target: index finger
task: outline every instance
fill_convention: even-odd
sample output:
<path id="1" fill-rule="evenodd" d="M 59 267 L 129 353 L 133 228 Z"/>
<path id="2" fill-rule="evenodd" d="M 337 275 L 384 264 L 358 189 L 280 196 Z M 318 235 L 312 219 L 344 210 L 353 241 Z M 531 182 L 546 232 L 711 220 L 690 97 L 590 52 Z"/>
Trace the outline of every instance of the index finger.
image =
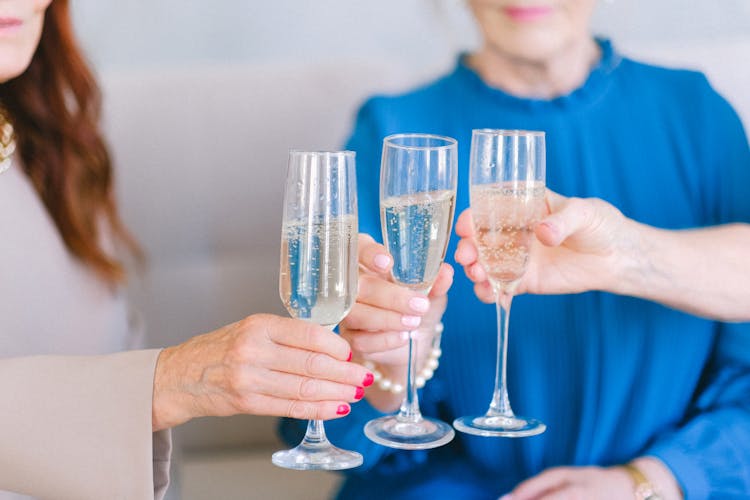
<path id="1" fill-rule="evenodd" d="M 268 336 L 274 343 L 325 354 L 342 361 L 349 361 L 351 354 L 351 349 L 347 341 L 326 328 L 307 321 L 277 317 L 270 315 L 262 315 L 269 319 L 264 326 Z"/>
<path id="2" fill-rule="evenodd" d="M 359 264 L 369 271 L 387 278 L 394 261 L 384 246 L 376 242 L 369 234 L 361 233 L 358 240 L 359 250 L 358 252 Z"/>

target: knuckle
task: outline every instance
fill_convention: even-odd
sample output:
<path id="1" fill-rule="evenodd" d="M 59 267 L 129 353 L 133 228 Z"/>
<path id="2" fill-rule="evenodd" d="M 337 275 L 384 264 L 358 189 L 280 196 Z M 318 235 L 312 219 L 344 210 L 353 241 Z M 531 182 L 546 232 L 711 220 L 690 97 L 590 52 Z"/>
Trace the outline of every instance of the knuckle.
<path id="1" fill-rule="evenodd" d="M 373 286 L 373 282 L 376 277 L 369 275 L 360 275 L 358 285 L 358 298 L 365 299 L 371 295 L 371 291 Z"/>
<path id="2" fill-rule="evenodd" d="M 320 384 L 318 380 L 310 378 L 306 378 L 302 381 L 301 381 L 298 387 L 298 399 L 304 400 L 313 398 L 319 393 L 320 389 Z"/>
<path id="3" fill-rule="evenodd" d="M 310 420 L 316 417 L 316 411 L 315 406 L 311 404 L 306 402 L 298 401 L 291 401 L 288 407 L 286 416 L 290 418 L 298 419 L 303 420 Z"/>
<path id="4" fill-rule="evenodd" d="M 387 334 L 382 336 L 383 340 L 383 350 L 388 351 L 395 349 L 399 347 L 404 343 L 399 335 L 401 334 L 393 333 L 391 334 Z"/>
<path id="5" fill-rule="evenodd" d="M 368 343 L 365 338 L 361 335 L 357 335 L 350 338 L 350 343 L 353 353 L 364 352 L 368 352 Z"/>
<path id="6" fill-rule="evenodd" d="M 305 371 L 307 375 L 312 376 L 318 376 L 324 373 L 325 363 L 325 355 L 316 352 L 312 352 L 307 355 L 305 363 Z"/>

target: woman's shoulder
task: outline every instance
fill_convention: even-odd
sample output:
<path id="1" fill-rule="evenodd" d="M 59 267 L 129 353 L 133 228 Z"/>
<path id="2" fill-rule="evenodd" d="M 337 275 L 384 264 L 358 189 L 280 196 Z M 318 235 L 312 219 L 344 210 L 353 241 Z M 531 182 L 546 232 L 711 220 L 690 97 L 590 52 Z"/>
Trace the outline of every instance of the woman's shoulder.
<path id="1" fill-rule="evenodd" d="M 705 74 L 699 70 L 681 67 L 671 67 L 652 63 L 627 57 L 622 57 L 620 65 L 621 71 L 619 72 L 627 82 L 647 88 L 666 91 L 673 95 L 681 96 L 688 95 L 694 97 L 701 95 L 706 96 L 713 96 L 717 95 Z"/>
<path id="2" fill-rule="evenodd" d="M 678 108 L 693 117 L 703 119 L 717 119 L 723 122 L 729 121 L 740 123 L 739 118 L 731 103 L 718 91 L 714 87 L 707 76 L 699 70 L 681 67 L 672 67 L 645 62 L 627 58 L 623 58 L 621 65 L 621 82 L 638 95 L 644 98 L 644 103 L 651 103 L 658 104 L 662 110 L 671 106 Z"/>

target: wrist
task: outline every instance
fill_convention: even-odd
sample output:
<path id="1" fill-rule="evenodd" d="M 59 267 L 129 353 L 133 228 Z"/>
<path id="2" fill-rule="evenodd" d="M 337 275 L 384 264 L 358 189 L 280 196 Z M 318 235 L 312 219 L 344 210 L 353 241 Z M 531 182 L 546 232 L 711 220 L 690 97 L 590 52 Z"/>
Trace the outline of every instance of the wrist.
<path id="1" fill-rule="evenodd" d="M 616 249 L 613 255 L 612 274 L 608 276 L 608 282 L 603 290 L 622 295 L 641 296 L 644 288 L 644 282 L 652 278 L 654 267 L 650 257 L 654 239 L 649 231 L 654 229 L 623 216 L 624 219 L 616 245 Z"/>
<path id="2" fill-rule="evenodd" d="M 671 471 L 665 464 L 655 457 L 639 457 L 629 463 L 627 467 L 633 481 L 634 489 L 634 497 L 638 500 L 646 500 L 650 498 L 657 500 L 681 500 L 683 496 L 682 492 L 674 476 Z M 641 475 L 640 479 L 637 474 Z"/>
<path id="3" fill-rule="evenodd" d="M 183 423 L 194 417 L 189 410 L 192 406 L 188 401 L 188 395 L 181 391 L 177 382 L 179 378 L 178 371 L 180 366 L 179 359 L 179 347 L 169 347 L 162 350 L 158 357 L 154 377 L 154 383 L 152 399 L 152 428 L 154 432 L 170 428 Z"/>

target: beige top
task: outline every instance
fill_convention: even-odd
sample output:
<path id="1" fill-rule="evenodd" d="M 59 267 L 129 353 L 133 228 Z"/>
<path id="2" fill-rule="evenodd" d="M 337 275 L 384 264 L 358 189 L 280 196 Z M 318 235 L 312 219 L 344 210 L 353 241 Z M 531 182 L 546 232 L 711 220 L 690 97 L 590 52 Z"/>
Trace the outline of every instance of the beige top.
<path id="1" fill-rule="evenodd" d="M 0 414 L 0 490 L 11 490 L 44 498 L 99 499 L 106 498 L 141 499 L 161 497 L 167 485 L 170 447 L 169 432 L 151 434 L 151 403 L 153 376 L 158 350 L 132 352 L 107 356 L 100 355 L 139 347 L 142 340 L 128 319 L 126 302 L 121 292 L 113 290 L 69 254 L 51 219 L 17 163 L 0 176 L 0 399 L 4 404 Z M 28 498 L 0 491 L 0 500 Z"/>

